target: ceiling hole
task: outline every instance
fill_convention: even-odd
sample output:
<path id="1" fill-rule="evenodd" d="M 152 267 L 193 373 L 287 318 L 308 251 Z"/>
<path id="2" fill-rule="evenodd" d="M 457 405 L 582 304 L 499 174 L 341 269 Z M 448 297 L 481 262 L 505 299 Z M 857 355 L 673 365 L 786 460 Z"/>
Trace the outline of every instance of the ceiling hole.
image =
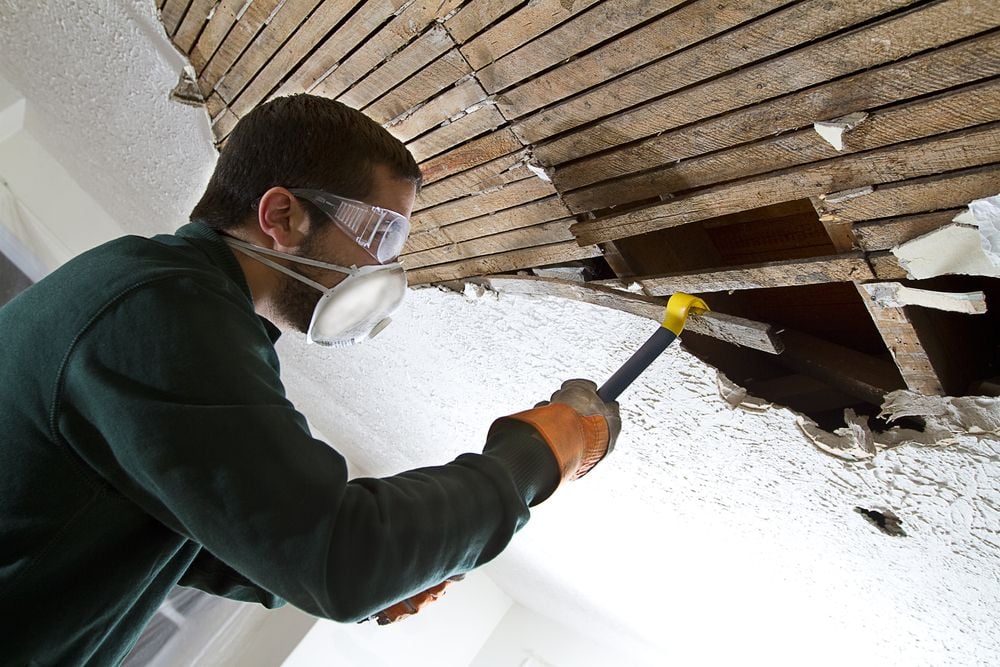
<path id="1" fill-rule="evenodd" d="M 862 515 L 869 522 L 885 534 L 892 536 L 906 536 L 900 519 L 890 512 L 866 509 L 861 507 L 855 507 L 855 511 Z"/>

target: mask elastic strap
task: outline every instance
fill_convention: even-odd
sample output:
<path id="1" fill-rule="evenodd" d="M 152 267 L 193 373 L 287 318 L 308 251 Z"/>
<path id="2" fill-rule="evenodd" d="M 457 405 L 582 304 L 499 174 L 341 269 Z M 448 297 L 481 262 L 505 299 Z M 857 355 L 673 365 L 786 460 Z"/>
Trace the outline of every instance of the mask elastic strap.
<path id="1" fill-rule="evenodd" d="M 225 239 L 226 243 L 247 256 L 324 293 L 328 292 L 330 288 L 297 273 L 283 266 L 264 257 L 258 256 L 257 253 L 270 254 L 270 255 L 289 258 L 283 253 L 272 251 L 231 239 Z M 311 261 L 302 263 L 317 265 L 344 273 L 350 274 L 355 272 L 335 265 Z"/>

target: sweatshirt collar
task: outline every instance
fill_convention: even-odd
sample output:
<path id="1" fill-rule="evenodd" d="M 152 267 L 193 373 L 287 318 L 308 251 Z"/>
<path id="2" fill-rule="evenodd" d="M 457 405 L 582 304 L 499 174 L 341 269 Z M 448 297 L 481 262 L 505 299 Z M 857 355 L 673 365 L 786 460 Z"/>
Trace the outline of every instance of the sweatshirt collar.
<path id="1" fill-rule="evenodd" d="M 180 238 L 203 241 L 197 245 L 204 250 L 211 261 L 238 285 L 252 304 L 252 294 L 241 266 L 233 253 L 225 243 L 221 235 L 214 229 L 200 222 L 193 222 L 182 226 L 174 234 Z M 274 324 L 265 318 L 258 315 L 272 343 L 276 343 L 282 332 Z"/>

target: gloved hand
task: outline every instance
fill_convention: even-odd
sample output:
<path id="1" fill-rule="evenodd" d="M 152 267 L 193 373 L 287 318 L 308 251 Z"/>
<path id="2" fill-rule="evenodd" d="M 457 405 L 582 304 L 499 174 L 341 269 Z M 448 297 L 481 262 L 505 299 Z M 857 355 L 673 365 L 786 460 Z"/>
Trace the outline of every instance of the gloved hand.
<path id="1" fill-rule="evenodd" d="M 560 389 L 553 394 L 549 401 L 540 403 L 532 409 L 510 417 L 529 423 L 539 431 L 554 454 L 563 480 L 575 480 L 585 475 L 612 450 L 621 428 L 618 402 L 606 403 L 597 395 L 597 385 L 590 380 L 572 379 L 563 383 Z"/>
<path id="2" fill-rule="evenodd" d="M 452 582 L 463 580 L 465 575 L 456 575 L 435 586 L 428 589 L 412 597 L 402 601 L 380 612 L 373 617 L 379 625 L 387 625 L 409 617 L 417 613 L 426 606 L 443 595 L 445 590 Z"/>

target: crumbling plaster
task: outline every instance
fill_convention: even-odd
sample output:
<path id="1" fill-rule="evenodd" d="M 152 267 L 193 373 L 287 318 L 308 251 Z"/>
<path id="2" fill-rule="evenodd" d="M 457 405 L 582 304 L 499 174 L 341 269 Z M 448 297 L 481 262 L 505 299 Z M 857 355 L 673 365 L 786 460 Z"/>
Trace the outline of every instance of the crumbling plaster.
<path id="1" fill-rule="evenodd" d="M 1000 649 L 1000 442 L 966 437 L 945 448 L 903 445 L 861 462 L 846 462 L 821 453 L 802 436 L 791 413 L 775 408 L 756 415 L 733 409 L 719 398 L 716 373 L 675 346 L 622 399 L 624 431 L 616 451 L 591 476 L 564 489 L 544 505 L 488 573 L 516 600 L 599 638 L 638 637 L 653 645 L 666 664 L 738 664 L 991 664 Z M 279 342 L 289 394 L 332 443 L 371 474 L 389 474 L 416 466 L 442 463 L 463 451 L 479 449 L 492 418 L 530 406 L 571 375 L 603 379 L 650 334 L 648 321 L 581 303 L 526 297 L 468 297 L 427 288 L 413 292 L 391 327 L 373 342 L 352 350 L 332 351 L 306 345 L 294 334 Z M 152 3 L 109 0 L 0 0 L 0 71 L 27 95 L 34 133 L 129 232 L 166 232 L 182 223 L 205 181 L 214 159 L 204 112 L 167 101 L 182 64 L 157 30 Z M 858 507 L 894 512 L 908 536 L 885 536 L 854 510 Z"/>

